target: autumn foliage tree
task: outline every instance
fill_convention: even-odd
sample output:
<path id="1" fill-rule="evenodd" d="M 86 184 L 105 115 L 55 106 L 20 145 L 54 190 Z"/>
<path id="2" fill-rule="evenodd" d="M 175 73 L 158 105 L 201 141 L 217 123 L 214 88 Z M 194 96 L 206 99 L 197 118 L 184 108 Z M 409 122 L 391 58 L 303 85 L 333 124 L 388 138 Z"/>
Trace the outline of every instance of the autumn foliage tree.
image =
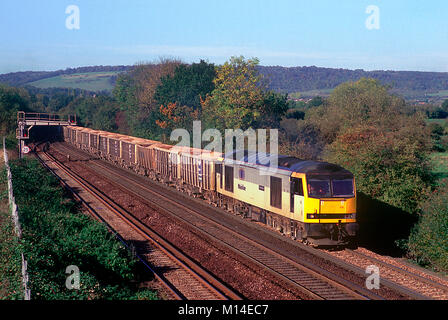
<path id="1" fill-rule="evenodd" d="M 245 60 L 244 57 L 232 57 L 229 61 L 225 62 L 222 66 L 218 67 L 215 79 L 213 81 L 216 88 L 206 98 L 201 100 L 203 119 L 208 127 L 213 127 L 223 131 L 227 128 L 238 128 L 245 129 L 251 126 L 254 121 L 259 117 L 259 113 L 257 109 L 258 104 L 262 101 L 263 95 L 262 90 L 258 85 L 261 78 L 256 68 L 259 62 L 258 59 L 251 59 Z"/>
<path id="2" fill-rule="evenodd" d="M 174 74 L 170 74 L 163 77 L 155 92 L 154 98 L 159 106 L 159 111 L 156 115 L 157 119 L 155 120 L 157 125 L 161 131 L 161 139 L 168 143 L 166 137 L 169 137 L 172 130 L 178 128 L 182 128 L 192 133 L 193 121 L 200 119 L 201 111 L 201 98 L 206 96 L 211 93 L 214 87 L 213 80 L 216 74 L 214 65 L 201 60 L 200 63 L 193 63 L 190 65 L 182 64 L 175 68 Z"/>
<path id="3" fill-rule="evenodd" d="M 155 121 L 158 127 L 160 128 L 163 142 L 168 143 L 168 138 L 172 130 L 179 128 L 188 128 L 192 126 L 192 120 L 198 120 L 199 116 L 199 110 L 193 110 L 193 108 L 186 106 L 181 106 L 176 103 L 169 103 L 165 106 L 161 105 L 159 109 L 159 117 Z"/>
<path id="4" fill-rule="evenodd" d="M 156 121 L 160 106 L 154 96 L 157 88 L 160 84 L 163 77 L 174 74 L 176 67 L 180 65 L 181 61 L 174 59 L 160 59 L 160 61 L 151 63 L 138 63 L 128 73 L 120 75 L 117 79 L 116 85 L 113 92 L 120 105 L 121 110 L 126 113 L 128 124 L 132 135 L 156 139 L 160 133 Z"/>
<path id="5" fill-rule="evenodd" d="M 250 127 L 260 127 L 264 125 L 275 126 L 279 120 L 279 117 L 287 111 L 287 96 L 272 92 L 266 90 L 263 84 L 262 78 L 257 69 L 259 62 L 258 58 L 246 59 L 241 56 L 232 58 L 217 68 L 216 76 L 213 81 L 215 88 L 206 98 L 201 100 L 202 110 L 202 118 L 205 122 L 207 127 L 212 127 L 222 131 L 228 128 L 231 129 L 239 128 L 244 130 Z M 266 121 L 270 119 L 275 122 Z"/>
<path id="6" fill-rule="evenodd" d="M 157 102 L 154 96 L 157 88 L 161 82 L 163 77 L 174 74 L 175 69 L 181 64 L 181 60 L 162 59 L 157 63 L 145 63 L 137 64 L 132 71 L 132 76 L 135 80 L 136 86 L 136 97 L 138 101 L 140 112 L 144 115 L 146 115 L 158 108 Z"/>

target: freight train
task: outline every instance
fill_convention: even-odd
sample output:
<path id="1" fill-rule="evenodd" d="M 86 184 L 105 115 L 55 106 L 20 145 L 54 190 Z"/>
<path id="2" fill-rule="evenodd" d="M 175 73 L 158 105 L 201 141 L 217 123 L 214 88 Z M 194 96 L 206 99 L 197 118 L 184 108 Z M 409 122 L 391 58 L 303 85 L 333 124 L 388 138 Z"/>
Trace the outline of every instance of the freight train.
<path id="1" fill-rule="evenodd" d="M 100 158 L 172 186 L 195 197 L 200 197 L 216 206 L 263 223 L 292 238 L 314 246 L 344 246 L 355 243 L 359 227 L 356 218 L 356 190 L 354 177 L 352 173 L 337 165 L 318 161 L 307 161 L 288 156 L 278 156 L 278 165 L 271 169 L 262 158 L 269 155 L 256 153 L 237 159 L 234 155 L 226 155 L 206 150 L 167 145 L 160 142 L 113 133 L 75 126 L 63 127 L 63 140 Z"/>

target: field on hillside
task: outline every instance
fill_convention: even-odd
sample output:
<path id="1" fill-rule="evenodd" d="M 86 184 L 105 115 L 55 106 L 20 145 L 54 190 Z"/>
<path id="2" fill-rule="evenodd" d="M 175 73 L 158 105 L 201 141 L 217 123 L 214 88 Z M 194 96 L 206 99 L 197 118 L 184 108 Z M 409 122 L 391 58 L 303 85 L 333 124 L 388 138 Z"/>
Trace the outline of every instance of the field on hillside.
<path id="1" fill-rule="evenodd" d="M 442 102 L 443 100 L 448 99 L 448 90 L 440 90 L 436 92 L 432 93 L 428 93 L 423 90 L 416 90 L 394 89 L 393 86 L 390 90 L 391 93 L 404 97 L 406 100 L 411 101 L 415 100 L 420 101 L 429 102 L 437 104 Z M 314 96 L 328 97 L 332 93 L 334 89 L 316 89 L 300 92 L 301 97 L 316 97 Z"/>
<path id="2" fill-rule="evenodd" d="M 448 152 L 436 152 L 432 154 L 431 155 L 431 161 L 433 165 L 433 172 L 436 176 L 436 177 L 439 181 L 443 179 L 448 178 Z"/>
<path id="3" fill-rule="evenodd" d="M 300 92 L 300 95 L 303 97 L 314 97 L 316 96 L 327 97 L 331 94 L 334 89 L 314 89 L 316 90 L 312 90 Z"/>
<path id="4" fill-rule="evenodd" d="M 69 74 L 57 76 L 36 81 L 28 83 L 26 84 L 40 88 L 60 87 L 63 88 L 76 88 L 93 91 L 100 91 L 105 90 L 110 91 L 113 89 L 113 85 L 111 81 L 111 77 L 119 74 L 121 72 L 115 71 L 109 72 L 95 72 L 83 73 Z"/>
<path id="5" fill-rule="evenodd" d="M 427 95 L 431 96 L 444 97 L 448 97 L 448 90 L 440 90 L 436 93 L 431 93 Z"/>
<path id="6" fill-rule="evenodd" d="M 444 152 L 434 152 L 430 155 L 430 159 L 433 167 L 432 173 L 435 174 L 437 180 L 441 181 L 443 179 L 448 178 L 448 152 L 446 151 Z M 431 124 L 436 123 L 443 127 L 445 127 L 447 123 L 448 119 L 426 119 L 427 125 Z"/>

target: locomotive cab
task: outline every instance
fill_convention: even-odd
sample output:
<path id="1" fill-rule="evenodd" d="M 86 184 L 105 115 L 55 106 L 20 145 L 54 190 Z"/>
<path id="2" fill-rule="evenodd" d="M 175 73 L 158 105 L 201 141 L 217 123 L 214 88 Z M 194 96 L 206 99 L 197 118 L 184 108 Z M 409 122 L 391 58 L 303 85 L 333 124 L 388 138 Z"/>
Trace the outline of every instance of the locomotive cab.
<path id="1" fill-rule="evenodd" d="M 302 222 L 302 239 L 313 245 L 322 246 L 346 245 L 356 236 L 358 229 L 358 225 L 356 222 L 356 191 L 354 178 L 351 173 L 339 167 L 332 165 L 334 172 L 319 172 L 293 173 L 291 180 L 292 188 L 291 197 L 294 197 L 294 214 L 297 214 L 298 220 Z M 299 206 L 303 201 L 303 207 Z M 299 188 L 295 184 L 300 184 Z"/>

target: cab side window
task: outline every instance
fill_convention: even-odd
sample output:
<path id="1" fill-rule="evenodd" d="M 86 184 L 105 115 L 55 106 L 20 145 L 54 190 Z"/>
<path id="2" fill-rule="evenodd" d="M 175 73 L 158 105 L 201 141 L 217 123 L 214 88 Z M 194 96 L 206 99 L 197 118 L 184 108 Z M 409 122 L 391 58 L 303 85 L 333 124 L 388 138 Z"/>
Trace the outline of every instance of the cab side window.
<path id="1" fill-rule="evenodd" d="M 293 183 L 293 194 L 297 195 L 302 196 L 304 195 L 302 179 L 300 178 L 293 178 L 292 185 Z"/>
<path id="2" fill-rule="evenodd" d="M 225 190 L 233 193 L 234 191 L 234 168 L 230 166 L 224 166 L 225 182 Z"/>
<path id="3" fill-rule="evenodd" d="M 290 199 L 290 212 L 294 212 L 294 197 L 295 195 L 302 196 L 304 195 L 303 188 L 302 179 L 300 178 L 292 178 L 291 182 Z"/>

